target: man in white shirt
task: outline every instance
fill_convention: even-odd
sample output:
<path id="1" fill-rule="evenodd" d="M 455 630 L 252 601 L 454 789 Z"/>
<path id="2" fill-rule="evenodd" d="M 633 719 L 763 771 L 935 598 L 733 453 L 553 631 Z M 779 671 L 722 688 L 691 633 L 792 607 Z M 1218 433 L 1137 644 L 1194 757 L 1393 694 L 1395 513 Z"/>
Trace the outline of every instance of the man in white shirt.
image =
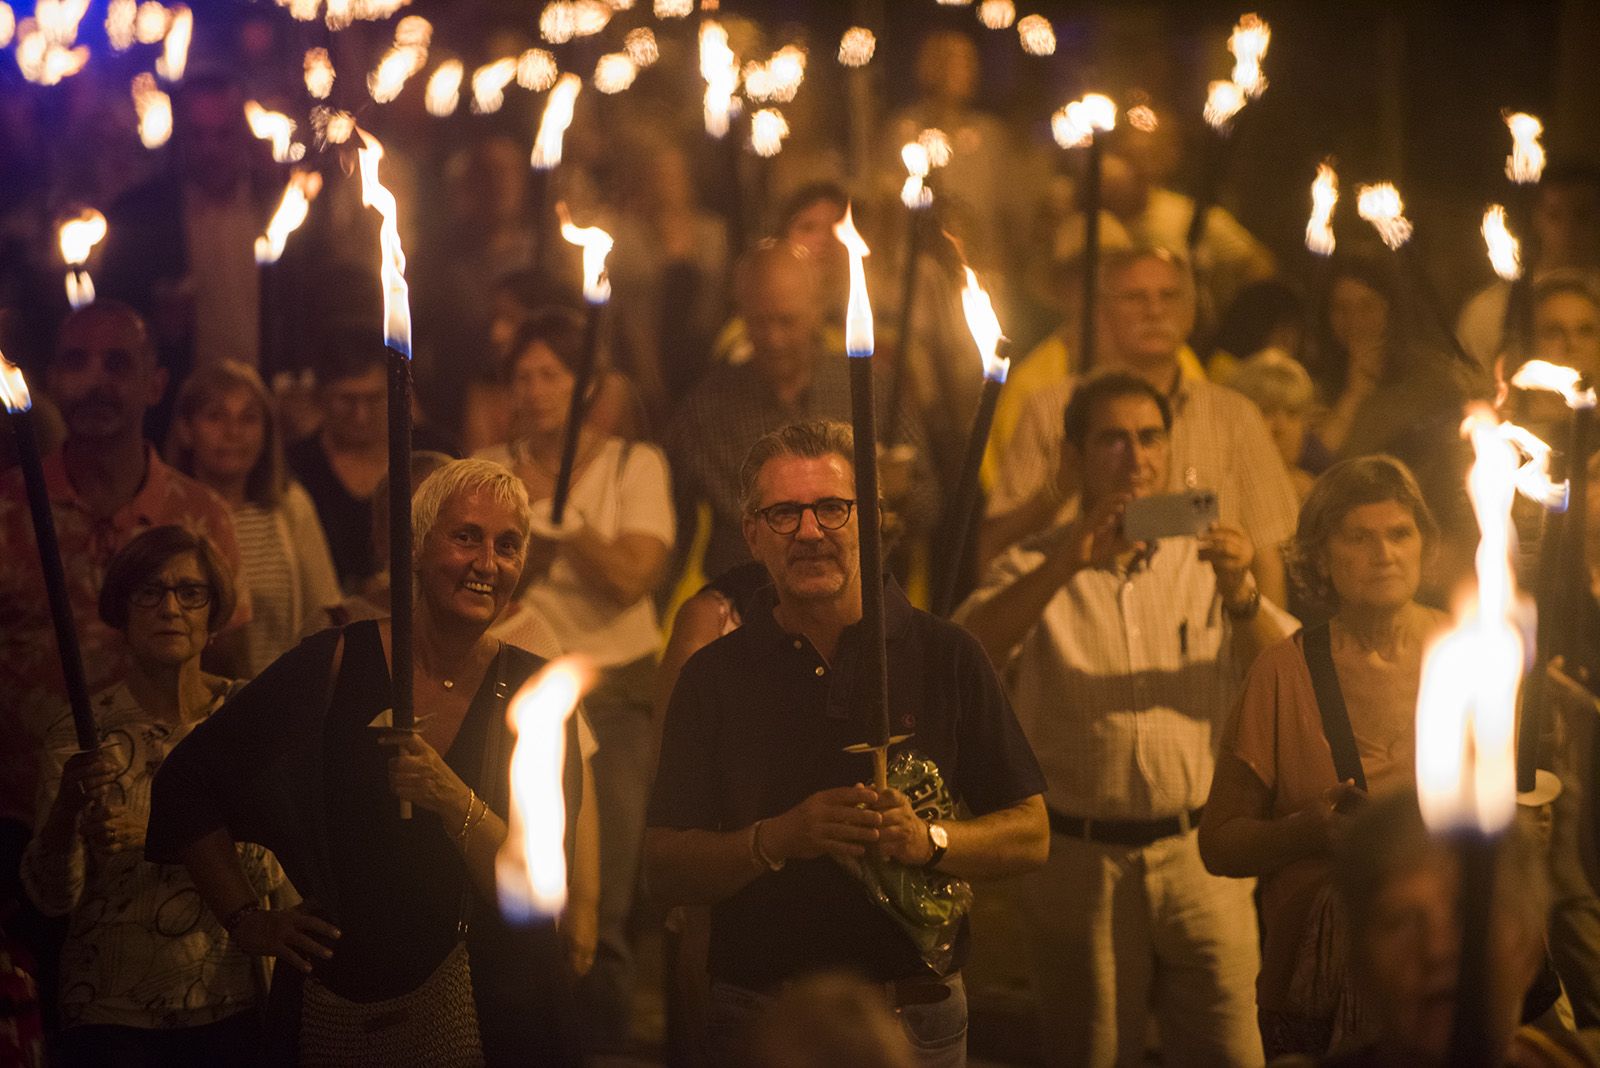
<path id="1" fill-rule="evenodd" d="M 1165 395 L 1138 376 L 1115 372 L 1081 384 L 1064 413 L 1065 454 L 1081 473 L 1081 514 L 1007 550 L 957 615 L 1003 670 L 1021 723 L 1045 771 L 1053 838 L 1050 860 L 1020 896 L 1028 916 L 1048 1063 L 1066 1065 L 1141 1064 L 1148 1013 L 1153 1007 L 1160 1025 L 1164 1064 L 1260 1064 L 1263 1056 L 1255 1019 L 1253 984 L 1259 967 L 1251 883 L 1210 876 L 1200 859 L 1195 828 L 1210 788 L 1215 749 L 1238 680 L 1258 649 L 1288 634 L 1290 619 L 1263 597 L 1249 569 L 1255 552 L 1249 538 L 1235 526 L 1217 523 L 1201 535 L 1132 544 L 1121 533 L 1129 502 L 1165 492 L 1170 482 L 1172 417 Z"/>

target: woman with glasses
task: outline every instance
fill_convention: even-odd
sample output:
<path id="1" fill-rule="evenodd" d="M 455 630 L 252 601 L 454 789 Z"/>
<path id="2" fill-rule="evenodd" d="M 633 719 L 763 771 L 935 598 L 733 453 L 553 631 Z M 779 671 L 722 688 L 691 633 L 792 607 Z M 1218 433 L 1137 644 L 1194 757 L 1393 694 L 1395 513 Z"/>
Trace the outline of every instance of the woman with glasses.
<path id="1" fill-rule="evenodd" d="M 179 526 L 162 526 L 137 536 L 110 561 L 97 608 L 102 621 L 124 634 L 131 657 L 127 680 L 94 696 L 91 703 L 100 748 L 79 753 L 70 714 L 53 726 L 45 751 L 35 834 L 23 859 L 22 878 L 35 904 L 48 915 L 71 917 L 61 960 L 60 1007 L 63 1029 L 60 1065 L 244 1064 L 257 1049 L 260 993 L 254 962 L 234 946 L 216 918 L 203 907 L 188 873 L 180 866 L 147 863 L 143 853 L 152 779 L 170 750 L 222 704 L 234 684 L 204 672 L 199 661 L 212 635 L 232 614 L 235 593 L 227 568 L 210 543 Z M 255 895 L 262 899 L 283 884 L 283 874 L 269 852 L 258 846 L 241 846 L 239 854 Z"/>
<path id="2" fill-rule="evenodd" d="M 627 920 L 633 904 L 655 744 L 651 714 L 654 671 L 660 629 L 652 597 L 676 535 L 666 461 L 657 447 L 581 429 L 568 501 L 559 530 L 548 519 L 583 342 L 583 318 L 567 309 L 551 309 L 531 317 L 511 348 L 506 371 L 520 437 L 477 455 L 510 468 L 526 486 L 536 514 L 522 601 L 550 624 L 564 651 L 589 656 L 600 669 L 599 682 L 584 702 L 599 748 L 593 763 L 601 828 L 601 887 L 599 944 L 594 966 L 579 990 L 584 1039 L 588 1052 L 618 1052 L 627 1046 L 632 985 Z"/>

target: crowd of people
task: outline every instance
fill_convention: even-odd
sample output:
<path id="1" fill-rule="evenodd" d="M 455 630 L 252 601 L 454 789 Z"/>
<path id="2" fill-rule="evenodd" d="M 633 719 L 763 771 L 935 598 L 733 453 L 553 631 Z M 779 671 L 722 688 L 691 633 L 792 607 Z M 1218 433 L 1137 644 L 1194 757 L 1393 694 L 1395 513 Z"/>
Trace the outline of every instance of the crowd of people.
<path id="1" fill-rule="evenodd" d="M 1157 132 L 1107 142 L 1100 248 L 1089 258 L 1075 193 L 1041 223 L 996 190 L 1032 171 L 1005 127 L 975 107 L 979 53 L 966 35 L 939 31 L 922 42 L 916 103 L 889 120 L 895 145 L 937 125 L 954 148 L 936 183 L 939 226 L 908 265 L 890 169 L 849 182 L 837 154 L 800 143 L 759 184 L 767 200 L 721 212 L 659 115 L 619 123 L 616 152 L 579 144 L 565 194 L 616 237 L 596 374 L 585 374 L 586 312 L 515 141 L 489 133 L 440 160 L 441 204 L 415 259 L 417 409 L 410 486 L 388 485 L 387 388 L 373 229 L 337 168 L 282 273 L 259 274 L 250 250 L 276 195 L 247 132 L 239 75 L 198 70 L 176 90 L 170 166 L 140 183 L 113 174 L 94 302 L 57 317 L 26 265 L 0 271 L 0 338 L 26 366 L 99 748 L 79 750 L 21 471 L 0 472 L 0 864 L 10 1016 L 0 1021 L 0 1052 L 33 1064 L 563 1064 L 635 1050 L 641 931 L 665 933 L 666 1059 L 677 1065 L 964 1065 L 974 894 L 1000 900 L 1024 932 L 1043 1064 L 1106 1065 L 1444 1064 L 1457 992 L 1459 888 L 1452 853 L 1427 835 L 1416 806 L 1416 706 L 1424 656 L 1470 572 L 1479 534 L 1466 497 L 1462 411 L 1536 356 L 1600 379 L 1600 172 L 1557 161 L 1536 191 L 1526 285 L 1494 284 L 1464 304 L 1455 338 L 1444 338 L 1393 258 L 1341 251 L 1314 280 L 1281 275 L 1269 250 L 1220 206 L 1191 244 L 1192 199 L 1162 185 Z M 1495 1064 L 1600 1063 L 1600 915 L 1586 821 L 1587 753 L 1553 714 L 1540 777 L 1499 860 L 1485 1027 Z M 497 907 L 496 858 L 511 832 L 507 701 L 547 661 L 567 653 L 585 658 L 595 678 L 566 734 L 568 903 L 556 922 L 517 923 Z M 880 327 L 881 532 L 861 529 L 843 335 L 847 259 L 832 230 L 851 207 L 870 235 Z M 983 464 L 983 501 L 970 548 L 950 541 L 952 483 L 979 384 L 953 266 L 974 264 L 1018 342 Z M 1600 493 L 1588 494 L 1561 618 L 1562 671 L 1592 691 L 1600 674 Z M 858 708 L 873 663 L 862 608 L 861 538 L 884 540 L 889 785 L 874 787 Z M 393 727 L 390 567 L 413 570 L 415 731 Z M 1600 455 L 1571 455 L 1564 408 L 1514 390 L 1507 409 L 1598 478 Z M 1521 585 L 1537 586 L 1543 513 L 1519 507 Z M 413 560 L 391 560 L 388 516 L 395 491 L 412 495 Z M 1203 517 L 1140 535 L 1138 518 L 1177 500 Z M 1094 364 L 1082 359 L 1084 275 L 1094 264 Z M 924 610 L 928 588 L 952 580 L 963 597 L 949 620 Z M 577 444 L 564 521 L 550 515 L 569 434 Z M 901 276 L 918 295 L 897 337 Z"/>

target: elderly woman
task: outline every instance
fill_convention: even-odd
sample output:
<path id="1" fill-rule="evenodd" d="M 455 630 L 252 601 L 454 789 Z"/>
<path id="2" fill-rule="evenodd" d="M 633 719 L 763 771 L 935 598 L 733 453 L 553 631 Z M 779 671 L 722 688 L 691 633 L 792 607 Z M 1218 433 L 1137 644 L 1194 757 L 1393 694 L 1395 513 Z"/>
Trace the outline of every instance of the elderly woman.
<path id="1" fill-rule="evenodd" d="M 62 1065 L 243 1063 L 254 1055 L 258 1042 L 260 992 L 252 959 L 236 947 L 216 918 L 199 906 L 189 874 L 179 867 L 146 862 L 142 856 L 152 779 L 171 749 L 217 709 L 233 684 L 202 671 L 199 660 L 212 635 L 232 613 L 235 594 L 226 566 L 210 543 L 178 526 L 162 526 L 135 537 L 111 560 L 98 602 L 101 620 L 125 635 L 131 661 L 126 681 L 93 697 L 91 706 L 101 747 L 80 753 L 70 714 L 54 725 L 45 750 L 36 831 L 23 859 L 22 879 L 41 912 L 71 918 L 61 963 Z M 231 855 L 240 875 L 239 898 L 256 904 L 282 883 L 282 872 L 260 846 L 246 846 Z"/>
<path id="2" fill-rule="evenodd" d="M 222 361 L 197 369 L 180 387 L 167 454 L 171 465 L 215 490 L 231 508 L 241 551 L 241 583 L 249 592 L 253 617 L 243 630 L 248 657 L 247 674 L 252 677 L 295 644 L 307 621 L 339 602 L 341 595 L 328 543 L 310 496 L 299 483 L 285 476 L 280 433 L 271 400 L 256 370 L 235 361 Z"/>
<path id="3" fill-rule="evenodd" d="M 1340 925 L 1328 894 L 1331 852 L 1350 816 L 1371 795 L 1406 790 L 1414 784 L 1416 703 L 1424 648 L 1447 617 L 1415 602 L 1425 563 L 1435 546 L 1438 531 L 1410 472 L 1393 458 L 1376 456 L 1337 463 L 1318 480 L 1302 508 L 1290 555 L 1294 579 L 1332 618 L 1264 650 L 1249 671 L 1236 720 L 1224 744 L 1200 828 L 1200 854 L 1216 875 L 1261 878 L 1261 917 L 1265 936 L 1257 1003 L 1267 1057 L 1289 1053 L 1321 1054 L 1348 1029 L 1339 1004 L 1344 991 Z"/>
<path id="4" fill-rule="evenodd" d="M 496 909 L 494 858 L 507 836 L 509 739 L 505 726 L 506 701 L 540 665 L 539 659 L 488 634 L 522 575 L 531 516 L 523 485 L 500 465 L 470 460 L 451 463 L 427 478 L 415 493 L 414 733 L 385 729 L 391 704 L 388 621 L 367 620 L 314 636 L 269 667 L 175 754 L 157 781 L 147 853 L 154 861 L 185 863 L 208 906 L 243 950 L 278 958 L 270 1017 L 275 1058 L 283 1062 L 391 1065 L 568 1063 L 572 1057 L 563 1027 L 564 963 L 551 925 L 507 926 Z M 290 910 L 262 910 L 242 878 L 232 845 L 235 840 L 263 842 L 275 850 L 308 906 Z M 575 884 L 566 925 L 576 944 L 593 936 L 593 889 Z M 582 766 L 575 718 L 569 721 L 565 789 L 575 799 Z M 573 944 L 569 956 L 581 966 L 593 947 Z M 414 818 L 401 819 L 397 798 L 415 805 Z M 573 869 L 591 872 L 590 859 L 579 856 Z M 569 842 L 577 804 L 568 800 Z"/>

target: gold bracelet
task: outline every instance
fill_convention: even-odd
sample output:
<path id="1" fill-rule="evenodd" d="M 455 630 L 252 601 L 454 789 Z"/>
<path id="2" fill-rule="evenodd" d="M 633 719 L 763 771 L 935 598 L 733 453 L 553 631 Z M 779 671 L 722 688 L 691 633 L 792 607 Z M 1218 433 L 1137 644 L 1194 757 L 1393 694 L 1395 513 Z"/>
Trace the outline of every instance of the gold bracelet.
<path id="1" fill-rule="evenodd" d="M 464 830 L 458 842 L 462 849 L 465 850 L 472 831 L 486 818 L 488 811 L 487 803 L 479 798 L 479 808 L 476 816 Z"/>
<path id="2" fill-rule="evenodd" d="M 780 860 L 774 861 L 761 846 L 759 837 L 760 829 L 767 820 L 757 820 L 752 827 L 751 845 L 752 855 L 762 870 L 773 872 L 781 871 L 787 860 Z"/>
<path id="3" fill-rule="evenodd" d="M 461 830 L 452 837 L 458 844 L 463 842 L 468 833 L 472 818 L 474 803 L 478 798 L 474 791 L 469 788 L 469 799 Z"/>

